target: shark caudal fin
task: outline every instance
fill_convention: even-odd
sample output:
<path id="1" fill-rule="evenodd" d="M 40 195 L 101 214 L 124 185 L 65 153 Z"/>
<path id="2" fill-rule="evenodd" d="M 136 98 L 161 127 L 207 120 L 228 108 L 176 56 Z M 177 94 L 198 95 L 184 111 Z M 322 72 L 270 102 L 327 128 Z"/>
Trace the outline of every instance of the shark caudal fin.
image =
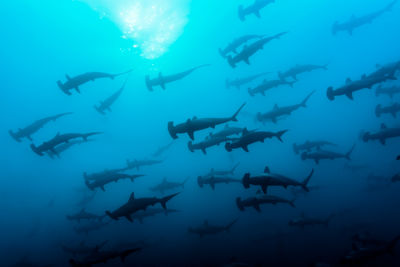
<path id="1" fill-rule="evenodd" d="M 237 116 L 246 104 L 246 102 L 242 104 L 239 108 L 233 115 L 231 118 L 231 121 L 237 121 L 237 117 L 236 119 Z"/>
<path id="2" fill-rule="evenodd" d="M 327 96 L 330 101 L 333 101 L 335 97 L 334 96 L 333 91 L 333 87 L 329 87 L 327 90 Z"/>
<path id="3" fill-rule="evenodd" d="M 283 130 L 281 131 L 280 131 L 276 133 L 276 137 L 279 141 L 283 142 L 282 138 L 281 138 L 283 134 L 284 134 L 289 130 Z"/>
<path id="4" fill-rule="evenodd" d="M 296 143 L 293 143 L 293 151 L 297 154 L 299 154 L 299 149 Z"/>
<path id="5" fill-rule="evenodd" d="M 351 160 L 350 156 L 353 151 L 354 151 L 355 145 L 356 144 L 354 144 L 349 151 L 345 154 L 345 158 L 348 160 Z"/>
<path id="6" fill-rule="evenodd" d="M 301 187 L 307 192 L 309 192 L 310 191 L 308 187 L 307 186 L 307 185 L 311 178 L 314 172 L 314 169 L 312 169 L 310 173 L 305 180 L 301 183 Z"/>
<path id="7" fill-rule="evenodd" d="M 85 142 L 86 140 L 87 142 L 87 138 L 91 136 L 96 135 L 103 134 L 103 132 L 90 132 L 92 133 L 82 134 L 82 137 Z"/>
<path id="8" fill-rule="evenodd" d="M 375 109 L 375 113 L 376 117 L 380 118 L 378 117 L 380 117 L 382 112 L 381 106 L 382 105 L 378 104 Z"/>
<path id="9" fill-rule="evenodd" d="M 306 107 L 306 104 L 309 99 L 315 92 L 316 91 L 312 91 L 309 95 L 307 95 L 305 99 L 302 101 L 300 105 L 303 107 Z"/>
<path id="10" fill-rule="evenodd" d="M 192 152 L 194 152 L 193 143 L 194 142 L 190 141 L 188 143 L 188 149 Z"/>
<path id="11" fill-rule="evenodd" d="M 15 141 L 20 142 L 22 141 L 17 137 L 16 133 L 15 133 L 11 130 L 8 131 L 10 135 Z"/>
<path id="12" fill-rule="evenodd" d="M 200 176 L 197 177 L 197 182 L 200 188 L 202 188 L 204 184 L 203 181 L 202 177 Z"/>
<path id="13" fill-rule="evenodd" d="M 166 204 L 166 203 L 174 197 L 178 195 L 179 194 L 181 193 L 179 192 L 174 194 L 161 198 L 159 202 L 160 202 L 160 203 L 164 209 L 167 209 Z"/>
<path id="14" fill-rule="evenodd" d="M 238 16 L 239 18 L 242 22 L 245 21 L 245 15 L 243 5 L 239 5 L 238 10 Z"/>
<path id="15" fill-rule="evenodd" d="M 173 139 L 177 139 L 178 137 L 175 131 L 174 123 L 171 121 L 169 122 L 168 123 L 168 131 L 170 135 Z"/>
<path id="16" fill-rule="evenodd" d="M 242 183 L 244 187 L 244 188 L 248 189 L 250 186 L 250 173 L 245 173 L 242 179 Z"/>
<path id="17" fill-rule="evenodd" d="M 295 208 L 296 207 L 294 203 L 296 199 L 294 199 L 288 202 L 288 203 L 291 207 Z"/>
<path id="18" fill-rule="evenodd" d="M 240 211 L 244 211 L 244 207 L 240 197 L 237 197 L 236 200 L 236 204 Z"/>

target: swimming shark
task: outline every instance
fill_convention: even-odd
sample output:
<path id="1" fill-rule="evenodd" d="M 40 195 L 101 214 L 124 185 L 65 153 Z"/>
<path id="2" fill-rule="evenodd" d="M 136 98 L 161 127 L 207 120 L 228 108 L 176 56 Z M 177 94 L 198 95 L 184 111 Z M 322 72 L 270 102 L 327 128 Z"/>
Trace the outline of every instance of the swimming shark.
<path id="1" fill-rule="evenodd" d="M 379 131 L 376 132 L 371 134 L 370 132 L 365 132 L 362 138 L 364 142 L 368 142 L 370 140 L 379 140 L 382 145 L 384 145 L 386 144 L 386 140 L 391 138 L 400 137 L 400 127 L 389 128 L 385 125 L 387 124 L 382 123 Z"/>
<path id="2" fill-rule="evenodd" d="M 48 141 L 44 142 L 39 146 L 36 146 L 33 144 L 30 146 L 33 151 L 40 156 L 44 156 L 44 152 L 49 151 L 49 150 L 55 154 L 58 152 L 54 149 L 59 145 L 65 143 L 67 143 L 74 139 L 79 138 L 81 138 L 86 141 L 88 137 L 95 135 L 102 134 L 101 132 L 93 132 L 89 133 L 82 134 L 78 133 L 73 133 L 63 134 L 57 133 L 57 135 L 53 138 Z"/>
<path id="3" fill-rule="evenodd" d="M 234 174 L 234 172 L 236 169 L 240 164 L 241 163 L 236 163 L 231 169 L 227 170 L 216 170 L 213 168 L 211 168 L 209 172 L 205 175 L 203 177 L 221 176 L 232 175 Z"/>
<path id="4" fill-rule="evenodd" d="M 296 154 L 299 154 L 300 151 L 304 150 L 308 152 L 315 148 L 319 151 L 322 146 L 330 145 L 328 146 L 336 146 L 338 145 L 331 142 L 322 140 L 312 141 L 307 140 L 302 144 L 298 144 L 294 143 L 293 145 L 293 149 Z"/>
<path id="5" fill-rule="evenodd" d="M 126 160 L 127 167 L 125 168 L 129 170 L 130 169 L 136 168 L 138 171 L 141 167 L 145 166 L 149 166 L 162 163 L 164 161 L 162 160 L 147 160 L 149 159 L 139 160 L 136 159 L 131 161 L 130 160 Z"/>
<path id="6" fill-rule="evenodd" d="M 73 146 L 78 145 L 89 142 L 94 141 L 92 140 L 86 139 L 88 140 L 72 140 L 67 143 L 64 143 L 59 145 L 54 148 L 55 152 L 54 154 L 51 150 L 46 151 L 47 155 L 51 158 L 54 159 L 55 157 L 60 158 L 60 154 L 61 154 L 72 147 Z"/>
<path id="7" fill-rule="evenodd" d="M 297 81 L 297 75 L 307 72 L 309 72 L 320 69 L 325 70 L 327 70 L 327 65 L 317 65 L 309 64 L 306 64 L 302 65 L 297 65 L 284 72 L 278 72 L 278 75 L 281 80 L 285 80 L 289 77 L 290 77 L 294 80 Z"/>
<path id="8" fill-rule="evenodd" d="M 172 140 L 171 142 L 166 145 L 159 147 L 151 156 L 156 158 L 160 156 L 166 152 L 174 143 Z"/>
<path id="9" fill-rule="evenodd" d="M 148 207 L 153 206 L 158 203 L 160 203 L 162 207 L 166 210 L 167 209 L 166 204 L 167 202 L 179 194 L 180 193 L 176 193 L 160 198 L 155 197 L 139 198 L 135 198 L 134 193 L 132 192 L 128 201 L 128 202 L 123 205 L 119 208 L 112 212 L 106 210 L 106 214 L 111 218 L 115 220 L 117 220 L 121 217 L 125 217 L 127 219 L 131 222 L 132 222 L 131 214 L 132 214 L 139 211 L 140 210 L 146 210 Z"/>
<path id="10" fill-rule="evenodd" d="M 243 177 L 242 181 L 244 188 L 248 188 L 252 185 L 260 186 L 265 195 L 269 186 L 278 186 L 286 188 L 289 186 L 300 187 L 304 190 L 308 192 L 309 190 L 307 186 L 314 172 L 314 169 L 312 169 L 309 175 L 301 182 L 295 180 L 286 176 L 278 174 L 271 173 L 268 167 L 265 167 L 263 174 L 250 177 L 250 173 L 246 173 Z"/>
<path id="11" fill-rule="evenodd" d="M 69 220 L 73 221 L 75 220 L 79 222 L 82 220 L 97 220 L 102 221 L 105 216 L 106 215 L 102 215 L 100 216 L 86 211 L 85 208 L 82 208 L 80 212 L 76 214 L 71 215 L 67 215 L 66 218 Z"/>
<path id="12" fill-rule="evenodd" d="M 355 147 L 355 145 L 353 145 L 348 152 L 344 153 L 332 152 L 334 151 L 321 150 L 321 149 L 314 152 L 303 152 L 301 155 L 301 159 L 304 160 L 310 159 L 315 161 L 316 164 L 319 164 L 320 161 L 326 159 L 334 160 L 335 159 L 344 158 L 348 160 L 351 160 L 350 156 L 353 151 Z"/>
<path id="13" fill-rule="evenodd" d="M 260 94 L 263 96 L 265 96 L 265 92 L 271 89 L 281 86 L 286 85 L 290 85 L 288 86 L 293 87 L 294 82 L 290 82 L 285 80 L 279 80 L 271 80 L 269 81 L 265 80 L 260 84 L 257 86 L 253 88 L 248 88 L 248 92 L 250 96 L 255 96 L 256 94 Z"/>
<path id="14" fill-rule="evenodd" d="M 399 112 L 400 110 L 400 103 L 394 103 L 388 106 L 382 107 L 379 103 L 376 107 L 375 112 L 376 117 L 380 117 L 383 114 L 391 114 L 395 119 L 397 116 L 397 112 Z"/>
<path id="15" fill-rule="evenodd" d="M 281 138 L 283 134 L 284 134 L 289 130 L 284 130 L 276 132 L 258 131 L 249 131 L 245 128 L 243 131 L 242 136 L 231 142 L 227 142 L 225 145 L 225 149 L 229 152 L 230 152 L 234 149 L 238 148 L 242 148 L 244 151 L 249 152 L 248 148 L 248 144 L 249 145 L 256 142 L 261 142 L 263 143 L 266 138 L 271 138 L 276 137 L 279 141 L 283 142 L 282 138 Z"/>
<path id="16" fill-rule="evenodd" d="M 201 150 L 205 156 L 207 153 L 206 149 L 214 146 L 219 145 L 224 142 L 231 140 L 231 138 L 222 136 L 214 136 L 210 135 L 204 140 L 200 142 L 196 143 L 194 143 L 191 141 L 188 142 L 188 149 L 192 152 L 194 152 L 196 150 Z"/>
<path id="17" fill-rule="evenodd" d="M 111 107 L 113 104 L 119 97 L 123 91 L 126 85 L 127 81 L 129 77 L 125 80 L 125 81 L 121 88 L 113 94 L 107 98 L 103 101 L 101 101 L 99 106 L 94 105 L 95 110 L 97 110 L 100 114 L 105 115 L 105 111 L 108 110 L 110 113 L 111 111 Z"/>
<path id="18" fill-rule="evenodd" d="M 26 138 L 30 140 L 30 141 L 34 141 L 33 140 L 31 136 L 39 130 L 48 123 L 52 121 L 55 121 L 60 118 L 67 115 L 74 114 L 71 112 L 66 112 L 68 113 L 63 113 L 43 118 L 36 121 L 24 128 L 19 128 L 18 131 L 14 132 L 11 130 L 9 130 L 9 133 L 12 138 L 18 142 L 22 142 L 21 141 L 22 138 Z"/>
<path id="19" fill-rule="evenodd" d="M 351 36 L 352 34 L 355 29 L 364 25 L 372 23 L 375 19 L 379 17 L 383 14 L 389 11 L 390 11 L 397 1 L 398 0 L 395 0 L 382 9 L 372 13 L 363 16 L 357 17 L 354 14 L 348 21 L 341 23 L 340 24 L 337 20 L 332 27 L 332 34 L 336 36 L 337 32 L 343 31 L 347 31 Z"/>
<path id="20" fill-rule="evenodd" d="M 166 181 L 168 180 L 164 177 L 161 183 L 150 188 L 150 191 L 157 192 L 161 192 L 159 193 L 163 194 L 167 191 L 173 190 L 177 188 L 184 188 L 185 183 L 189 180 L 189 177 L 184 180 L 185 181 L 179 182 L 174 182 Z"/>
<path id="21" fill-rule="evenodd" d="M 97 179 L 92 182 L 88 181 L 90 180 L 85 180 L 85 183 L 89 189 L 93 191 L 97 188 L 99 188 L 103 191 L 105 192 L 105 190 L 104 186 L 110 183 L 115 182 L 115 183 L 123 179 L 130 179 L 132 182 L 137 178 L 144 176 L 145 175 L 140 174 L 136 174 L 132 175 L 121 173 L 112 173 L 114 174 L 107 175 L 99 179 Z"/>
<path id="22" fill-rule="evenodd" d="M 293 105 L 279 107 L 276 103 L 272 110 L 268 112 L 264 113 L 258 112 L 257 115 L 257 120 L 264 123 L 267 121 L 271 121 L 276 124 L 279 117 L 291 115 L 291 113 L 302 107 L 306 107 L 307 102 L 312 95 L 315 91 L 314 91 L 307 95 L 301 103 Z"/>
<path id="23" fill-rule="evenodd" d="M 271 73 L 269 72 L 263 72 L 251 76 L 240 78 L 233 80 L 226 79 L 225 84 L 226 88 L 235 87 L 238 89 L 240 89 L 240 87 L 253 81 L 265 75 Z"/>
<path id="24" fill-rule="evenodd" d="M 332 101 L 338 96 L 343 95 L 347 96 L 350 100 L 353 100 L 353 93 L 360 90 L 365 89 L 370 89 L 375 85 L 384 82 L 388 80 L 394 80 L 398 79 L 394 76 L 394 73 L 390 74 L 392 75 L 386 76 L 377 76 L 369 77 L 364 74 L 360 80 L 353 81 L 349 78 L 347 78 L 346 83 L 345 85 L 334 90 L 332 86 L 327 89 L 327 95 L 328 99 Z"/>
<path id="25" fill-rule="evenodd" d="M 128 70 L 128 71 L 116 74 L 112 74 L 101 72 L 88 72 L 71 78 L 69 75 L 66 75 L 67 82 L 63 83 L 59 80 L 57 84 L 62 91 L 67 95 L 71 95 L 71 90 L 75 89 L 77 91 L 76 92 L 80 93 L 80 86 L 90 81 L 94 81 L 98 79 L 105 78 L 109 78 L 113 80 L 116 77 L 132 72 L 132 70 Z"/>
<path id="26" fill-rule="evenodd" d="M 69 262 L 71 266 L 82 267 L 90 267 L 93 265 L 101 263 L 105 264 L 110 260 L 117 258 L 120 258 L 122 262 L 125 262 L 125 258 L 134 253 L 138 252 L 142 250 L 141 248 L 137 248 L 129 249 L 121 251 L 113 250 L 103 251 L 98 248 L 96 248 L 93 252 L 83 259 L 81 260 L 70 259 Z"/>
<path id="27" fill-rule="evenodd" d="M 133 221 L 137 220 L 142 224 L 144 219 L 148 217 L 152 217 L 158 214 L 163 214 L 167 215 L 171 213 L 175 213 L 180 211 L 179 210 L 173 209 L 154 208 L 148 208 L 145 210 L 141 210 L 130 215 Z"/>
<path id="28" fill-rule="evenodd" d="M 150 79 L 149 75 L 146 75 L 145 79 L 146 87 L 147 87 L 149 91 L 153 91 L 153 87 L 156 86 L 160 86 L 164 91 L 165 89 L 165 84 L 173 82 L 182 79 L 190 74 L 194 71 L 200 68 L 207 67 L 205 66 L 210 66 L 210 64 L 204 64 L 199 66 L 198 66 L 182 72 L 175 74 L 167 76 L 163 76 L 161 72 L 159 74 L 157 78 L 151 79 Z"/>
<path id="29" fill-rule="evenodd" d="M 250 60 L 249 62 L 250 57 L 254 55 L 255 53 L 264 48 L 264 45 L 275 39 L 279 39 L 279 38 L 284 35 L 288 33 L 286 32 L 282 32 L 280 33 L 270 37 L 266 37 L 256 41 L 253 43 L 249 45 L 245 45 L 240 53 L 236 54 L 235 56 L 229 55 L 228 54 L 227 59 L 229 64 L 232 68 L 236 68 L 236 64 L 243 61 L 244 62 L 249 65 L 250 65 Z"/>
<path id="30" fill-rule="evenodd" d="M 378 96 L 382 95 L 386 95 L 388 96 L 392 99 L 394 95 L 399 94 L 400 92 L 400 86 L 395 86 L 397 85 L 392 86 L 384 87 L 381 85 L 380 85 L 376 88 L 375 93 L 375 95 Z"/>
<path id="31" fill-rule="evenodd" d="M 334 214 L 332 214 L 326 218 L 324 219 L 310 217 L 306 217 L 303 212 L 298 218 L 291 219 L 288 224 L 290 226 L 294 226 L 298 227 L 303 228 L 306 226 L 308 226 L 323 225 L 328 226 L 329 223 L 334 216 Z"/>
<path id="32" fill-rule="evenodd" d="M 229 44 L 228 44 L 226 48 L 222 49 L 219 49 L 219 51 L 220 55 L 224 58 L 226 58 L 227 54 L 232 53 L 238 54 L 237 53 L 237 48 L 249 41 L 253 39 L 259 39 L 263 37 L 265 35 L 261 35 L 249 34 L 248 35 L 244 35 L 239 37 L 235 39 Z"/>
<path id="33" fill-rule="evenodd" d="M 267 6 L 268 5 L 275 2 L 275 0 L 254 0 L 254 3 L 246 7 L 243 7 L 243 5 L 240 5 L 238 8 L 238 14 L 239 18 L 241 21 L 245 21 L 246 16 L 252 14 L 253 14 L 258 18 L 260 18 L 260 10 Z"/>
<path id="34" fill-rule="evenodd" d="M 178 138 L 177 133 L 187 133 L 192 140 L 194 140 L 194 132 L 197 131 L 209 128 L 213 128 L 217 125 L 226 123 L 230 121 L 237 121 L 237 116 L 241 110 L 242 110 L 246 103 L 243 103 L 240 107 L 231 117 L 217 118 L 197 118 L 196 116 L 191 119 L 189 119 L 184 123 L 179 124 L 175 126 L 172 121 L 168 122 L 168 129 L 170 136 L 174 139 Z"/>
<path id="35" fill-rule="evenodd" d="M 197 181 L 198 184 L 200 188 L 204 188 L 202 187 L 206 184 L 210 185 L 213 190 L 215 189 L 215 185 L 225 183 L 225 184 L 234 183 L 240 183 L 240 180 L 233 178 L 225 176 L 218 177 L 216 176 L 206 177 L 198 176 Z"/>
<path id="36" fill-rule="evenodd" d="M 279 197 L 273 196 L 261 196 L 257 197 L 251 197 L 244 199 L 243 200 L 239 197 L 236 198 L 236 204 L 240 211 L 244 211 L 246 207 L 253 207 L 257 212 L 261 212 L 261 210 L 260 205 L 265 204 L 271 204 L 275 205 L 279 203 L 286 203 L 293 207 L 294 207 L 294 200 L 290 201 Z"/>
<path id="37" fill-rule="evenodd" d="M 242 127 L 232 127 L 228 125 L 230 124 L 225 124 L 224 128 L 221 130 L 217 132 L 211 133 L 210 132 L 209 137 L 228 137 L 233 135 L 237 135 L 242 133 L 244 128 Z"/>
<path id="38" fill-rule="evenodd" d="M 239 219 L 236 219 L 224 226 L 214 225 L 209 224 L 207 220 L 205 220 L 203 224 L 197 227 L 189 227 L 188 230 L 189 233 L 197 234 L 201 238 L 207 235 L 213 235 L 218 234 L 224 232 L 229 232 L 231 228 L 238 220 Z"/>

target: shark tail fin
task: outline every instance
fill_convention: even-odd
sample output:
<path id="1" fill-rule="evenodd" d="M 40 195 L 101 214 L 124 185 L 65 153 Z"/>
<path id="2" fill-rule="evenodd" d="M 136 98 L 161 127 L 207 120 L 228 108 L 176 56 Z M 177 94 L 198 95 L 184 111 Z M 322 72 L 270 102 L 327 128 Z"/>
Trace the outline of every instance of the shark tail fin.
<path id="1" fill-rule="evenodd" d="M 89 132 L 91 133 L 83 134 L 82 137 L 84 141 L 87 141 L 87 138 L 91 136 L 96 135 L 103 134 L 103 132 Z"/>
<path id="2" fill-rule="evenodd" d="M 375 113 L 376 117 L 380 118 L 378 117 L 380 117 L 382 112 L 381 106 L 382 105 L 378 104 L 375 109 Z"/>
<path id="3" fill-rule="evenodd" d="M 225 143 L 225 149 L 229 152 L 233 151 L 232 150 L 232 148 L 231 143 L 227 143 L 229 142 Z"/>
<path id="4" fill-rule="evenodd" d="M 238 10 L 238 14 L 239 18 L 242 22 L 245 21 L 245 17 L 243 5 L 239 5 Z"/>
<path id="5" fill-rule="evenodd" d="M 362 140 L 365 142 L 368 142 L 370 138 L 370 133 L 369 132 L 365 132 L 362 136 Z"/>
<path id="6" fill-rule="evenodd" d="M 307 192 L 309 192 L 309 187 L 308 189 L 307 185 L 311 178 L 314 172 L 314 169 L 312 169 L 310 173 L 305 180 L 301 183 L 301 187 Z"/>
<path id="7" fill-rule="evenodd" d="M 351 160 L 350 156 L 353 151 L 355 147 L 355 144 L 354 144 L 349 151 L 345 154 L 345 158 L 348 160 Z"/>
<path id="8" fill-rule="evenodd" d="M 226 55 L 224 54 L 222 49 L 220 48 L 219 47 L 218 51 L 221 56 L 221 57 L 226 58 Z"/>
<path id="9" fill-rule="evenodd" d="M 58 87 L 67 95 L 71 95 L 71 94 L 68 90 L 60 80 L 58 80 L 57 83 Z"/>
<path id="10" fill-rule="evenodd" d="M 33 144 L 30 145 L 30 146 L 33 151 L 40 156 L 43 156 L 43 153 Z"/>
<path id="11" fill-rule="evenodd" d="M 309 95 L 307 95 L 305 99 L 301 102 L 301 105 L 302 107 L 306 107 L 306 104 L 309 99 L 315 92 L 316 91 L 312 91 Z"/>
<path id="12" fill-rule="evenodd" d="M 96 111 L 103 115 L 105 115 L 105 113 L 101 108 L 100 110 L 100 106 L 97 106 L 95 105 L 93 106 Z"/>
<path id="13" fill-rule="evenodd" d="M 238 218 L 237 218 L 225 226 L 225 230 L 228 232 L 229 232 L 231 227 L 238 221 Z"/>
<path id="14" fill-rule="evenodd" d="M 227 58 L 229 64 L 232 68 L 236 68 L 236 65 L 232 56 L 230 55 L 228 55 Z"/>
<path id="15" fill-rule="evenodd" d="M 177 195 L 180 194 L 179 192 L 162 198 L 161 197 L 160 202 L 161 204 L 164 209 L 167 209 L 166 204 L 168 201 Z"/>
<path id="16" fill-rule="evenodd" d="M 282 135 L 286 133 L 288 130 L 283 130 L 278 132 L 277 131 L 276 136 L 279 141 L 283 142 L 282 137 Z"/>
<path id="17" fill-rule="evenodd" d="M 246 104 L 247 103 L 243 103 L 240 107 L 233 115 L 231 118 L 232 121 L 237 121 L 237 117 L 236 119 L 237 116 Z"/>

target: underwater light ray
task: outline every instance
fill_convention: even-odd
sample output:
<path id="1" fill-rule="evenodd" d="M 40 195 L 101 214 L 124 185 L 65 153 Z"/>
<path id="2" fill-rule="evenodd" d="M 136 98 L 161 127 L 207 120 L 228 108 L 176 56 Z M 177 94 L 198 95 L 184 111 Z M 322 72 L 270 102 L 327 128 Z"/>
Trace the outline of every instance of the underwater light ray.
<path id="1" fill-rule="evenodd" d="M 129 50 L 133 52 L 138 52 L 143 57 L 147 59 L 154 59 L 163 55 L 168 49 L 179 37 L 183 33 L 183 29 L 188 21 L 188 17 L 190 0 L 142 0 L 138 1 L 120 0 L 81 0 L 89 5 L 100 14 L 101 17 L 106 17 L 113 21 L 120 28 L 122 33 L 121 37 L 125 39 L 132 39 L 132 44 Z"/>

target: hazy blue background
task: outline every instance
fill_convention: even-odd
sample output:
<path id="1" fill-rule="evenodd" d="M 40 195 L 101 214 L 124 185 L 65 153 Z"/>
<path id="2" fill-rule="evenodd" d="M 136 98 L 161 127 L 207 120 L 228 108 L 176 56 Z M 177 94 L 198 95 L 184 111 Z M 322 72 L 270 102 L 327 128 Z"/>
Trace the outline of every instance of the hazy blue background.
<path id="1" fill-rule="evenodd" d="M 326 98 L 326 87 L 340 87 L 348 76 L 357 80 L 362 74 L 374 71 L 377 63 L 384 64 L 400 59 L 399 5 L 369 25 L 356 29 L 352 37 L 343 32 L 333 36 L 331 32 L 332 23 L 349 19 L 352 14 L 361 15 L 380 9 L 390 1 L 330 0 L 278 1 L 261 11 L 261 20 L 251 15 L 242 23 L 237 16 L 238 4 L 248 5 L 254 1 L 186 1 L 151 0 L 152 5 L 162 5 L 176 13 L 164 23 L 176 23 L 178 28 L 170 34 L 175 41 L 165 46 L 157 58 L 146 58 L 140 49 L 130 49 L 133 45 L 154 37 L 149 29 L 139 40 L 124 37 L 124 26 L 118 16 L 120 9 L 131 2 L 141 2 L 145 6 L 147 1 L 77 1 L 57 0 L 25 1 L 2 1 L 0 11 L 1 36 L 0 53 L 2 68 L 0 98 L 1 129 L 0 232 L 0 251 L 5 264 L 11 264 L 26 255 L 33 261 L 60 265 L 71 257 L 59 249 L 59 243 L 73 244 L 85 239 L 91 244 L 105 240 L 148 240 L 156 245 L 128 258 L 128 262 L 181 264 L 191 262 L 226 262 L 233 256 L 247 262 L 266 262 L 304 265 L 317 260 L 334 261 L 352 247 L 348 236 L 342 234 L 342 228 L 361 222 L 374 222 L 370 229 L 377 236 L 388 239 L 399 233 L 398 196 L 399 187 L 395 185 L 376 192 L 365 192 L 369 172 L 392 176 L 399 168 L 394 159 L 400 151 L 399 141 L 390 139 L 385 147 L 377 142 L 361 143 L 358 137 L 361 130 L 376 130 L 383 121 L 389 126 L 399 125 L 390 115 L 377 119 L 374 112 L 377 103 L 388 105 L 392 101 L 384 96 L 376 98 L 373 91 L 356 92 L 354 102 L 342 96 L 331 102 Z M 143 168 L 139 172 L 147 175 L 135 182 L 125 181 L 106 186 L 106 192 L 99 192 L 86 209 L 102 215 L 106 209 L 113 210 L 125 202 L 133 190 L 140 197 L 154 195 L 147 190 L 165 177 L 172 181 L 183 181 L 187 176 L 191 177 L 182 194 L 169 203 L 169 207 L 179 209 L 180 213 L 150 218 L 142 225 L 121 220 L 99 231 L 80 236 L 73 231 L 74 223 L 65 220 L 65 215 L 80 211 L 76 203 L 82 198 L 78 188 L 85 189 L 82 174 L 124 166 L 126 159 L 143 159 L 172 140 L 167 131 L 167 121 L 179 123 L 193 116 L 214 117 L 231 115 L 243 102 L 247 104 L 236 125 L 269 130 L 289 129 L 283 144 L 275 140 L 249 146 L 250 154 L 240 150 L 229 153 L 221 146 L 208 149 L 207 157 L 198 151 L 191 153 L 187 148 L 188 136 L 182 135 L 165 155 L 163 164 Z M 265 206 L 261 215 L 250 209 L 242 214 L 237 208 L 233 199 L 253 195 L 257 188 L 246 190 L 240 185 L 218 185 L 214 192 L 207 186 L 200 190 L 195 179 L 212 168 L 230 169 L 236 162 L 241 162 L 236 174 L 239 179 L 246 172 L 261 172 L 266 164 L 274 171 L 302 180 L 314 166 L 316 172 L 310 183 L 323 188 L 297 200 L 295 209 L 285 206 Z M 38 156 L 31 151 L 27 139 L 18 145 L 8 134 L 8 130 L 21 128 L 42 117 L 68 111 L 75 113 L 48 125 L 33 136 L 35 145 L 51 138 L 57 133 L 99 131 L 105 132 L 93 142 L 72 148 L 58 160 Z M 240 90 L 225 88 L 225 80 L 265 71 L 273 72 L 267 79 L 275 78 L 275 72 L 287 69 L 297 64 L 328 64 L 329 71 L 317 71 L 302 75 L 294 88 L 286 87 L 271 90 L 266 96 L 250 97 L 245 86 Z M 82 86 L 82 94 L 64 95 L 56 85 L 57 80 L 65 81 L 65 73 L 74 76 L 88 71 L 121 72 L 130 68 L 134 70 L 125 90 L 113 107 L 113 112 L 101 117 L 92 106 L 115 92 L 123 83 L 123 76 L 113 80 L 102 80 Z M 356 174 L 343 170 L 344 160 L 324 161 L 317 167 L 312 161 L 303 161 L 291 151 L 293 142 L 302 143 L 307 139 L 326 139 L 339 144 L 336 150 L 345 152 L 356 142 L 356 148 L 352 156 L 354 163 L 370 165 L 369 169 Z M 236 37 L 251 33 L 272 35 L 284 31 L 290 34 L 268 44 L 251 59 L 251 66 L 240 64 L 234 70 L 219 55 L 217 49 L 223 47 Z M 300 102 L 311 90 L 316 90 L 305 109 L 300 109 L 287 119 L 263 126 L 244 114 L 270 110 L 274 104 L 285 105 Z M 164 92 L 158 86 L 152 93 L 145 88 L 144 75 L 156 77 L 161 70 L 166 76 L 207 62 L 211 67 L 198 70 L 183 80 L 167 86 Z M 333 213 L 340 213 L 329 228 L 312 228 L 301 232 L 287 227 L 288 220 L 302 213 L 323 217 Z M 214 224 L 224 224 L 237 217 L 241 218 L 229 234 L 200 239 L 187 233 L 187 227 L 201 224 L 205 218 Z M 252 240 L 278 231 L 290 233 L 276 244 L 274 240 L 255 245 Z M 272 189 L 278 195 L 291 198 L 289 191 Z M 194 134 L 199 141 L 211 131 L 207 130 Z M 54 207 L 47 206 L 54 198 Z"/>

